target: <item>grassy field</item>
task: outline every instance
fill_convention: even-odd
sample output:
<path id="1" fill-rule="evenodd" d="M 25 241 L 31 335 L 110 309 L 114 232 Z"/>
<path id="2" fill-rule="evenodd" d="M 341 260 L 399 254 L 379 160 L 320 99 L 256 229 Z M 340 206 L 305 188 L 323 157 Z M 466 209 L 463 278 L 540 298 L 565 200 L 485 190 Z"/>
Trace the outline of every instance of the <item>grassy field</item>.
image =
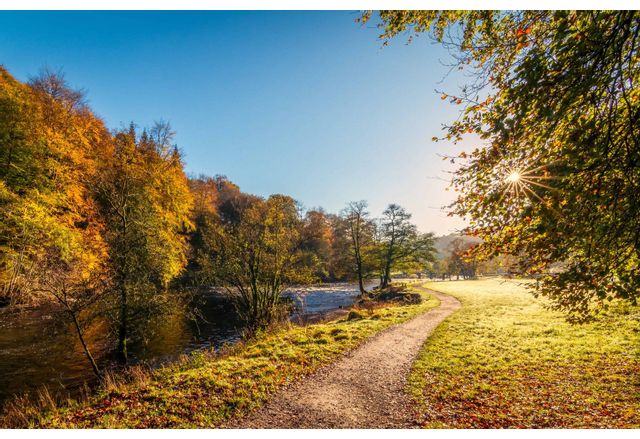
<path id="1" fill-rule="evenodd" d="M 426 428 L 489 428 L 512 427 L 535 428 L 640 427 L 640 309 L 619 305 L 599 322 L 576 326 L 566 323 L 560 315 L 544 308 L 542 302 L 526 292 L 521 282 L 488 280 L 430 283 L 428 287 L 457 297 L 464 306 L 440 326 L 422 350 L 410 376 L 409 390 L 420 407 L 420 422 Z"/>
<path id="2" fill-rule="evenodd" d="M 214 427 L 233 417 L 242 415 L 259 406 L 280 387 L 315 370 L 353 348 L 372 335 L 394 324 L 402 322 L 439 304 L 438 300 L 427 294 L 423 294 L 424 301 L 419 305 L 389 306 L 372 310 L 362 310 L 350 319 L 344 318 L 330 322 L 305 326 L 291 326 L 262 335 L 221 355 L 201 352 L 192 355 L 185 361 L 149 374 L 141 373 L 131 383 L 108 383 L 99 394 L 86 401 L 63 408 L 49 407 L 45 415 L 41 415 L 41 407 L 17 408 L 11 417 L 21 417 L 29 426 L 74 428 L 93 427 L 152 427 L 156 428 L 177 427 Z"/>

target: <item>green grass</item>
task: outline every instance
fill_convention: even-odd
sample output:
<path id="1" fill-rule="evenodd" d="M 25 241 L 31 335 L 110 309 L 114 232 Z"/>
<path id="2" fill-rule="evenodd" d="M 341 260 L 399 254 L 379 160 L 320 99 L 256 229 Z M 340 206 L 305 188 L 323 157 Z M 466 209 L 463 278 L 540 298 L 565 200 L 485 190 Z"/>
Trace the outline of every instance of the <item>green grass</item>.
<path id="1" fill-rule="evenodd" d="M 419 421 L 426 428 L 545 428 L 549 427 L 562 428 L 640 428 L 640 308 L 620 305 L 599 321 L 582 325 L 571 325 L 559 314 L 544 308 L 544 303 L 527 292 L 520 281 L 488 280 L 430 283 L 428 287 L 457 297 L 464 306 L 438 327 L 423 349 L 414 365 L 409 382 L 409 391 L 420 408 Z"/>
<path id="2" fill-rule="evenodd" d="M 392 325 L 402 322 L 439 304 L 437 299 L 424 293 L 424 300 L 420 305 L 400 306 L 388 306 L 369 311 L 361 310 L 359 318 L 349 320 L 345 318 L 330 322 L 305 326 L 291 326 L 261 335 L 255 339 L 235 347 L 222 356 L 201 352 L 191 355 L 188 360 L 154 372 L 149 376 L 144 375 L 129 384 L 108 385 L 97 395 L 82 403 L 76 403 L 69 407 L 53 409 L 35 419 L 30 419 L 30 426 L 76 428 L 151 427 L 156 428 L 179 427 L 214 427 L 233 417 L 242 416 L 263 404 L 274 392 L 287 383 L 300 378 L 357 346 L 367 338 Z"/>

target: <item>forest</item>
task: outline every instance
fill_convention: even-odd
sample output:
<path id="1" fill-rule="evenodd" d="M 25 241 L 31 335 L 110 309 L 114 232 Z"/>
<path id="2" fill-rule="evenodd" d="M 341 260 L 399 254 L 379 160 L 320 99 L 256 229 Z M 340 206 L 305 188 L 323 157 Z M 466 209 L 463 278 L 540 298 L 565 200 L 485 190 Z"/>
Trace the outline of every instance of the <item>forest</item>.
<path id="1" fill-rule="evenodd" d="M 248 335 L 287 318 L 290 309 L 281 296 L 286 287 L 320 282 L 357 281 L 361 295 L 369 294 L 364 285 L 369 279 L 379 279 L 380 289 L 388 288 L 393 272 L 433 272 L 436 255 L 433 234 L 419 232 L 405 209 L 392 202 L 378 219 L 369 214 L 366 201 L 351 202 L 337 215 L 320 209 L 306 209 L 289 195 L 276 194 L 265 198 L 245 193 L 223 176 L 188 176 L 170 125 L 163 121 L 143 130 L 132 123 L 128 127 L 110 131 L 88 106 L 84 93 L 68 86 L 63 74 L 44 70 L 24 85 L 0 69 L 0 303 L 7 309 L 37 308 L 69 323 L 97 377 L 102 373 L 85 338 L 85 330 L 96 320 L 106 325 L 105 337 L 120 364 L 128 363 L 128 344 L 146 337 L 148 323 L 189 302 L 200 290 L 215 287 L 225 291 Z"/>

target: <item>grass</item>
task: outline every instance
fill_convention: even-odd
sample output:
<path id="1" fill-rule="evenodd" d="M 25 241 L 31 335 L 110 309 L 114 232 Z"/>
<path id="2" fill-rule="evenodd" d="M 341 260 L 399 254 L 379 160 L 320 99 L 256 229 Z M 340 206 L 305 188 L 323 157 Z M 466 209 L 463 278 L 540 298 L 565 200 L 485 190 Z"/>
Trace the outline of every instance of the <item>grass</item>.
<path id="1" fill-rule="evenodd" d="M 148 374 L 142 374 L 126 384 L 112 379 L 97 395 L 61 408 L 50 407 L 46 413 L 22 411 L 25 423 L 32 427 L 76 428 L 97 427 L 101 428 L 132 427 L 142 428 L 193 427 L 215 427 L 232 418 L 242 416 L 261 405 L 280 387 L 311 372 L 357 346 L 367 338 L 390 326 L 407 320 L 440 304 L 437 300 L 425 293 L 423 303 L 416 305 L 398 306 L 390 305 L 375 309 L 357 311 L 359 316 L 306 326 L 290 326 L 262 334 L 252 340 L 231 348 L 226 353 L 196 352 L 183 361 Z"/>
<path id="2" fill-rule="evenodd" d="M 543 300 L 535 299 L 518 281 L 480 280 L 454 282 L 434 282 L 425 286 L 457 297 L 463 304 L 462 308 L 438 327 L 421 352 L 413 368 L 409 382 L 409 391 L 420 407 L 419 423 L 428 428 L 640 428 L 640 308 L 618 305 L 600 321 L 582 325 L 571 325 L 559 314 L 545 308 Z"/>

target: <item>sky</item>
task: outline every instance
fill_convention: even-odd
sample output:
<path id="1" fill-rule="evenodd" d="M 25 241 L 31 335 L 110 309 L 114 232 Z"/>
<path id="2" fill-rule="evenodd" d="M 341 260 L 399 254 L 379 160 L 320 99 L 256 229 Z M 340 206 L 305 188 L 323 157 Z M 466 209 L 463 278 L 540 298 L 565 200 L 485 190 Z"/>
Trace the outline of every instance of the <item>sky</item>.
<path id="1" fill-rule="evenodd" d="M 359 12 L 0 12 L 0 63 L 19 80 L 26 81 L 44 67 L 63 72 L 72 87 L 85 89 L 93 111 L 111 128 L 127 127 L 131 121 L 144 128 L 159 120 L 169 121 L 176 132 L 175 141 L 183 152 L 188 174 L 225 175 L 245 192 L 266 196 L 275 193 L 290 194 L 307 208 L 321 207 L 336 214 L 348 201 L 368 200 L 371 214 L 377 216 L 392 201 L 406 208 L 421 231 L 447 235 L 465 226 L 461 219 L 448 217 L 441 208 L 451 202 L 453 193 L 445 190 L 451 165 L 439 155 L 453 153 L 456 147 L 445 142 L 433 143 L 431 137 L 442 135 L 442 126 L 458 117 L 458 108 L 441 99 L 437 91 L 456 92 L 459 79 L 447 74 L 451 57 L 442 47 L 423 36 L 409 45 L 402 36 L 384 47 L 374 26 L 355 23 Z"/>

